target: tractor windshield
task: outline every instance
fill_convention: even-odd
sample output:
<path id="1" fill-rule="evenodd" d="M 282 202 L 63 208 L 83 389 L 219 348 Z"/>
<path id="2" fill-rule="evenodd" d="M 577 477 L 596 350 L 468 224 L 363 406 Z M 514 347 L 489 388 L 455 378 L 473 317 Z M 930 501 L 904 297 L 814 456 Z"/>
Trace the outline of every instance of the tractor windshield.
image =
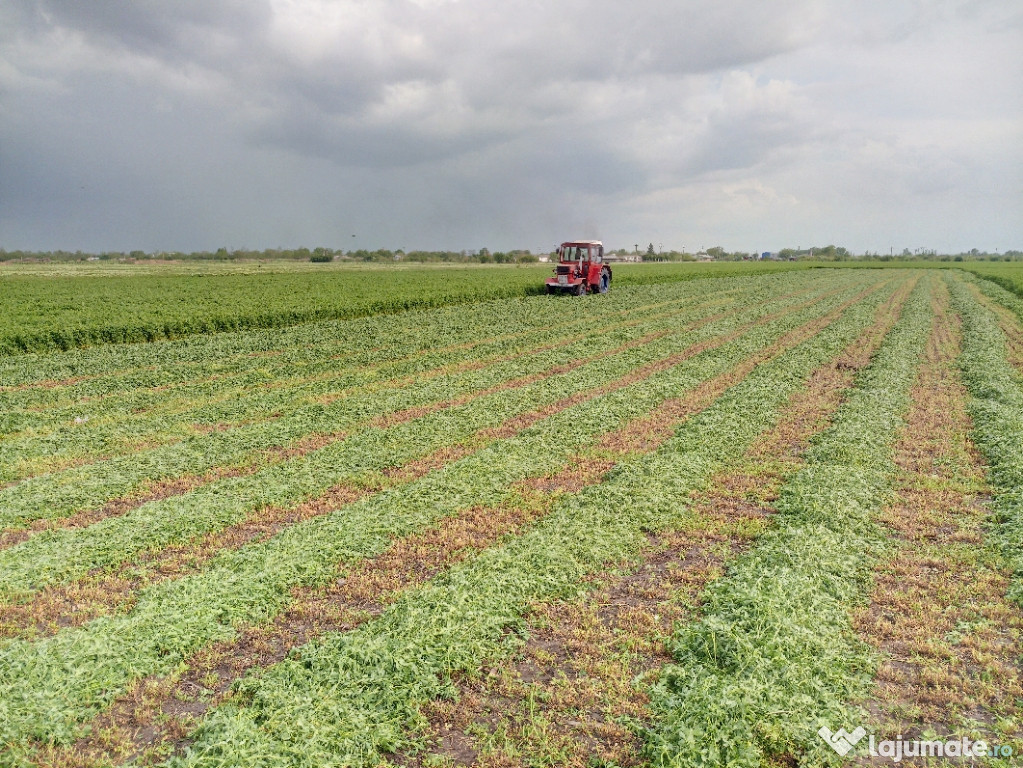
<path id="1" fill-rule="evenodd" d="M 581 259 L 585 261 L 588 257 L 588 246 L 584 245 L 580 246 L 572 245 L 567 245 L 562 247 L 561 252 L 561 261 L 566 262 L 573 262 Z"/>

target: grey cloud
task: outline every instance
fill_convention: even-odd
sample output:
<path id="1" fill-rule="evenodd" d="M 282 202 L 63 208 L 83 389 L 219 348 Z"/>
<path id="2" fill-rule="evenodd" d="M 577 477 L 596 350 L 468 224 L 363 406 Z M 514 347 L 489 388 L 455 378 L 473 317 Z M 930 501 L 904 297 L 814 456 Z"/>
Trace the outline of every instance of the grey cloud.
<path id="1" fill-rule="evenodd" d="M 298 154 L 314 156 L 344 167 L 386 168 L 418 165 L 445 161 L 453 156 L 473 151 L 490 143 L 497 137 L 491 132 L 477 131 L 471 136 L 460 135 L 455 137 L 433 135 L 404 125 L 366 126 L 329 120 L 318 114 L 293 111 L 285 115 L 279 115 L 254 127 L 248 137 L 257 144 L 285 148 Z"/>
<path id="2" fill-rule="evenodd" d="M 559 221 L 631 242 L 654 218 L 680 219 L 673 206 L 637 213 L 630 200 L 692 201 L 685 190 L 727 182 L 789 205 L 797 196 L 786 187 L 814 174 L 814 158 L 825 157 L 835 181 L 819 195 L 855 194 L 861 178 L 885 167 L 901 174 L 892 194 L 910 205 L 914 174 L 937 196 L 978 195 L 983 188 L 1009 188 L 1009 172 L 988 158 L 1008 143 L 995 120 L 1019 122 L 1018 59 L 985 70 L 974 61 L 994 43 L 1006 51 L 1019 50 L 1021 13 L 1013 0 L 959 1 L 930 6 L 904 0 L 856 4 L 799 0 L 765 3 L 741 0 L 506 2 L 423 0 L 276 3 L 245 0 L 136 1 L 10 0 L 0 8 L 0 87 L 8 87 L 0 106 L 0 247 L 37 236 L 77 247 L 111 242 L 111 231 L 171 240 L 184 222 L 195 221 L 181 237 L 193 248 L 230 235 L 238 245 L 280 244 L 273 237 L 349 237 L 355 221 L 366 237 L 402 236 L 406 245 L 458 246 L 463 235 L 494 247 L 519 245 L 537 226 L 548 240 Z M 941 186 L 919 169 L 940 168 L 957 131 L 980 138 L 997 133 L 989 148 L 965 154 L 948 173 L 962 184 Z M 888 154 L 845 157 L 850 135 L 879 143 L 898 137 Z M 68 191 L 82 176 L 104 187 L 86 201 Z M 966 89 L 967 75 L 971 66 L 988 75 L 982 88 Z M 940 123 L 941 141 L 925 141 L 926 126 Z M 727 208 L 734 194 L 704 195 Z M 123 206 L 137 213 L 126 225 Z"/>
<path id="3" fill-rule="evenodd" d="M 92 36 L 105 45 L 116 45 L 131 49 L 168 56 L 174 59 L 200 54 L 212 35 L 244 40 L 264 29 L 271 18 L 270 4 L 262 0 L 179 0 L 169 3 L 158 0 L 91 0 L 85 3 L 74 0 L 39 0 L 36 4 L 37 16 L 47 20 L 50 24 L 71 28 Z"/>
<path id="4" fill-rule="evenodd" d="M 582 80 L 655 74 L 684 75 L 744 64 L 783 52 L 800 43 L 816 30 L 817 21 L 813 2 L 753 4 L 728 0 L 697 0 L 669 4 L 652 0 L 628 3 L 575 1 L 552 4 L 521 2 L 472 5 L 456 32 L 458 39 L 472 50 L 479 49 L 479 64 L 496 63 L 505 76 L 516 71 L 549 76 L 552 71 L 564 77 Z"/>
<path id="5" fill-rule="evenodd" d="M 812 33 L 817 22 L 808 3 L 739 10 L 741 3 L 701 2 L 668 7 L 658 1 L 625 5 L 619 2 L 558 4 L 506 3 L 499 6 L 483 3 L 441 7 L 429 13 L 405 3 L 381 3 L 381 30 L 376 31 L 376 50 L 340 48 L 313 67 L 275 63 L 273 69 L 258 69 L 259 81 L 248 84 L 279 104 L 252 133 L 258 139 L 346 163 L 416 164 L 475 150 L 488 141 L 501 142 L 512 132 L 541 135 L 546 124 L 562 122 L 565 130 L 588 135 L 588 144 L 595 147 L 606 115 L 586 103 L 594 85 L 607 81 L 642 89 L 650 78 L 678 77 L 777 55 Z M 413 81 L 435 84 L 454 81 L 469 116 L 452 132 L 439 137 L 420 127 L 430 113 L 396 118 L 393 124 L 347 127 L 334 118 L 354 117 L 380 103 L 387 86 Z M 424 37 L 423 49 L 413 56 L 388 48 L 387 40 L 417 34 Z M 554 79 L 560 84 L 560 100 L 537 97 Z M 437 103 L 432 112 L 442 121 L 449 104 Z"/>

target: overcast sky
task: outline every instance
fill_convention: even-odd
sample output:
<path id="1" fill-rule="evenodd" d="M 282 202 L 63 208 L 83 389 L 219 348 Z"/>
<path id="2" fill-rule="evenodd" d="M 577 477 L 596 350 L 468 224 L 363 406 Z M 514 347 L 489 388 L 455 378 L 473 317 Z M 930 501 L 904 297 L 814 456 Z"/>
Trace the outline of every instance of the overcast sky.
<path id="1" fill-rule="evenodd" d="M 943 251 L 1023 248 L 1023 2 L 1019 0 L 593 0 L 0 0 L 0 248 L 189 250 L 310 246 L 423 249 L 548 249 L 561 240 L 594 236 L 613 246 L 639 244 L 692 251 L 711 246 L 754 251 L 834 243 L 858 252 L 925 248 Z"/>

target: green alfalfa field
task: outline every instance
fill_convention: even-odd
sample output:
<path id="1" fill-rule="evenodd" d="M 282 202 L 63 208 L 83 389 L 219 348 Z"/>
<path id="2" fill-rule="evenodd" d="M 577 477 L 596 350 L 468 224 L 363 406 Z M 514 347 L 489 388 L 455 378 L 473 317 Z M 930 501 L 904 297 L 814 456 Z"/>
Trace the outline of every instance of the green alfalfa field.
<path id="1" fill-rule="evenodd" d="M 577 298 L 536 296 L 549 267 L 359 269 L 233 265 L 229 268 L 4 267 L 0 289 L 0 766 L 448 766 L 754 766 L 867 764 L 867 738 L 842 757 L 817 732 L 862 727 L 877 738 L 967 738 L 989 746 L 981 764 L 1012 765 L 1023 746 L 1023 308 L 1016 265 L 998 265 L 1000 281 L 959 269 L 818 269 L 799 264 L 617 266 L 610 294 Z"/>

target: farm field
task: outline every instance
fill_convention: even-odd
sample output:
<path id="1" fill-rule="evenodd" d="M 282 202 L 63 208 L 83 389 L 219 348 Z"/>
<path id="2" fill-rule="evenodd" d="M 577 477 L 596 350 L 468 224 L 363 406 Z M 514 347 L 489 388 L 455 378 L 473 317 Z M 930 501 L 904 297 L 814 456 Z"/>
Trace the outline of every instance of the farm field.
<path id="1" fill-rule="evenodd" d="M 345 272 L 213 275 L 230 281 L 204 295 L 196 275 L 155 275 L 151 294 L 115 274 L 83 275 L 51 296 L 103 297 L 117 306 L 104 314 L 38 311 L 46 275 L 11 275 L 27 292 L 6 288 L 0 359 L 0 766 L 492 766 L 690 766 L 871 765 L 865 740 L 842 757 L 817 732 L 862 727 L 879 739 L 971 739 L 996 751 L 978 765 L 1017 766 L 1023 734 L 1023 298 L 972 273 L 941 269 L 700 269 L 622 270 L 610 294 L 578 299 L 523 295 L 549 268 Z M 309 316 L 273 314 L 309 290 Z M 243 285 L 253 287 L 248 306 L 229 303 Z M 144 344 L 100 343 L 180 335 L 187 337 Z M 148 315 L 133 315 L 147 296 L 157 297 Z"/>
<path id="2" fill-rule="evenodd" d="M 966 269 L 988 280 L 992 281 L 1018 296 L 1023 296 L 1023 263 L 1017 262 L 1007 263 L 985 262 L 963 265 Z"/>
<path id="3" fill-rule="evenodd" d="M 344 319 L 471 302 L 491 298 L 539 295 L 551 267 L 547 264 L 493 266 L 318 264 L 275 261 L 271 262 L 211 263 L 195 262 L 171 263 L 0 263 L 0 354 L 73 348 L 113 342 L 138 342 L 175 338 L 197 333 L 284 327 L 315 320 Z M 615 283 L 621 285 L 669 282 L 741 274 L 762 274 L 781 270 L 809 268 L 809 264 L 766 263 L 672 264 L 616 264 Z"/>

